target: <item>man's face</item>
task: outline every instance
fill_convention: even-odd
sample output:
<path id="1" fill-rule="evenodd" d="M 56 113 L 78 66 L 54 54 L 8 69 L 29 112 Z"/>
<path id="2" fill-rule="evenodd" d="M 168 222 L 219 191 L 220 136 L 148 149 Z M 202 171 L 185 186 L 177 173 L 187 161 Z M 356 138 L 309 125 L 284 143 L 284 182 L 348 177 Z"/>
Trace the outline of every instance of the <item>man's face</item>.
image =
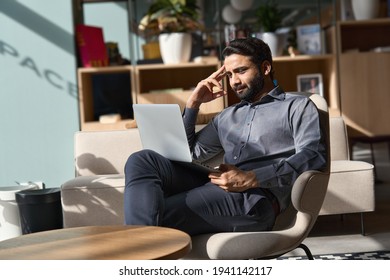
<path id="1" fill-rule="evenodd" d="M 248 57 L 235 54 L 226 57 L 224 63 L 227 75 L 228 76 L 230 85 L 240 100 L 253 101 L 256 96 L 260 95 L 262 90 L 264 86 L 264 76 L 258 71 L 259 67 L 252 63 Z"/>

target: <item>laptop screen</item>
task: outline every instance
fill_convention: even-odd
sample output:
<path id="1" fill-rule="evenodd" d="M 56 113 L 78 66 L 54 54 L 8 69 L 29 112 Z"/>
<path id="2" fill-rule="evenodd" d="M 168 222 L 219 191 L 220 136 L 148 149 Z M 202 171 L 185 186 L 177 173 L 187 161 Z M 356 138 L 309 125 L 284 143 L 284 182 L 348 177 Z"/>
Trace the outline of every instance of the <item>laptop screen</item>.
<path id="1" fill-rule="evenodd" d="M 134 115 L 139 131 L 143 148 L 153 150 L 158 153 L 171 160 L 186 162 L 191 162 L 192 158 L 188 144 L 187 138 L 183 122 L 180 108 L 178 104 L 133 104 Z"/>

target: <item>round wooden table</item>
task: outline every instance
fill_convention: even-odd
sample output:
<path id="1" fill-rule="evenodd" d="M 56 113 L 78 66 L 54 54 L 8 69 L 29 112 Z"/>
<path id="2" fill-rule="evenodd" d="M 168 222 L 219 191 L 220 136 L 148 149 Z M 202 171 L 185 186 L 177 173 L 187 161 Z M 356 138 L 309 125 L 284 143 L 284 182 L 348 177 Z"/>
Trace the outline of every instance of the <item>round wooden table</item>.
<path id="1" fill-rule="evenodd" d="M 190 236 L 181 231 L 169 228 L 150 226 L 89 226 L 85 227 L 70 228 L 46 231 L 28 234 L 0 242 L 0 259 L 17 260 L 15 259 L 24 260 L 30 259 L 39 260 L 78 260 L 82 259 L 87 260 L 118 260 L 173 259 L 177 259 L 186 255 L 191 249 L 191 240 Z"/>

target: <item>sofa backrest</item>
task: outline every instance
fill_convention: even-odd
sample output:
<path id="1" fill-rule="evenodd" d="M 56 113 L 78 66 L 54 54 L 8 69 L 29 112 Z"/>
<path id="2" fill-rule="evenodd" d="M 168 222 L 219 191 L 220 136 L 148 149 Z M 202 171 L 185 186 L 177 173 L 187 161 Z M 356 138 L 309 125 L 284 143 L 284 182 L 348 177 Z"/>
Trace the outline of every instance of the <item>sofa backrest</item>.
<path id="1" fill-rule="evenodd" d="M 80 131 L 75 133 L 74 138 L 74 149 L 75 171 L 75 176 L 105 175 L 112 174 L 124 174 L 124 166 L 129 156 L 133 153 L 142 149 L 138 128 L 131 128 L 126 130 L 110 131 Z M 196 125 L 196 129 L 197 131 L 204 127 L 204 125 Z"/>
<path id="2" fill-rule="evenodd" d="M 89 132 L 81 131 L 76 133 L 74 137 L 75 145 L 74 151 L 75 169 L 76 176 L 100 175 L 113 174 L 124 174 L 124 166 L 130 154 L 141 149 L 142 147 L 140 140 L 138 129 L 132 128 L 133 129 L 114 131 L 97 131 Z"/>

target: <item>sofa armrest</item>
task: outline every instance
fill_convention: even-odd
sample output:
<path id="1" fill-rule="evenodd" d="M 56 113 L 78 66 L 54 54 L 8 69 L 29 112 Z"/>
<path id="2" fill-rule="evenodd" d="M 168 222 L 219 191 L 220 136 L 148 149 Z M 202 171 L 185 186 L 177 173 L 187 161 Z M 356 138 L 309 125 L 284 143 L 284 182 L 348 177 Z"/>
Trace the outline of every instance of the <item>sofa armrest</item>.
<path id="1" fill-rule="evenodd" d="M 63 216 L 63 224 L 65 228 L 69 227 L 73 227 L 97 225 L 120 225 L 124 223 L 124 217 L 123 200 L 125 180 L 123 175 L 96 175 L 94 176 L 79 176 L 64 183 L 61 187 L 61 196 Z"/>

